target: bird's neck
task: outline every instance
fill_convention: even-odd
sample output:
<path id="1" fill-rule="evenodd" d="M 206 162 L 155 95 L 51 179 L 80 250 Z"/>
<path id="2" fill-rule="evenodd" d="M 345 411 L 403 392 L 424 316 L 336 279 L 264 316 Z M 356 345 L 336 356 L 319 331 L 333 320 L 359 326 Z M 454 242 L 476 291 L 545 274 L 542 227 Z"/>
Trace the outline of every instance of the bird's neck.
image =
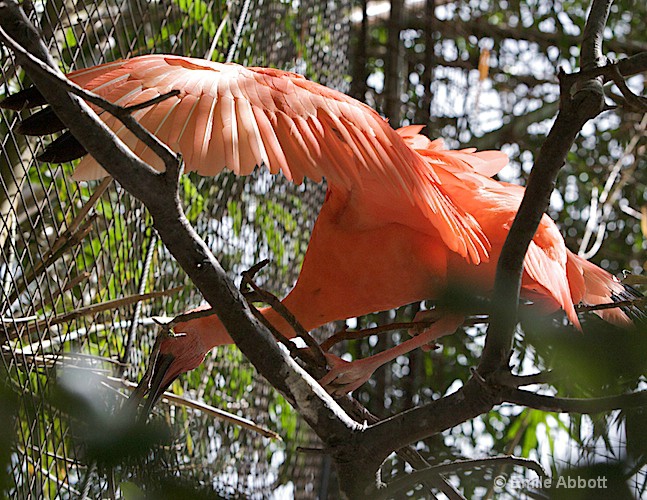
<path id="1" fill-rule="evenodd" d="M 189 333 L 199 335 L 206 350 L 210 350 L 215 347 L 234 343 L 231 337 L 217 315 L 214 314 L 207 316 L 190 320 L 184 323 L 178 324 L 174 329 L 175 333 Z M 293 327 L 278 313 L 273 309 L 268 307 L 260 310 L 264 317 L 282 334 L 288 338 L 294 338 L 296 334 Z M 321 325 L 310 322 L 304 318 L 307 321 L 300 323 L 307 331 Z"/>

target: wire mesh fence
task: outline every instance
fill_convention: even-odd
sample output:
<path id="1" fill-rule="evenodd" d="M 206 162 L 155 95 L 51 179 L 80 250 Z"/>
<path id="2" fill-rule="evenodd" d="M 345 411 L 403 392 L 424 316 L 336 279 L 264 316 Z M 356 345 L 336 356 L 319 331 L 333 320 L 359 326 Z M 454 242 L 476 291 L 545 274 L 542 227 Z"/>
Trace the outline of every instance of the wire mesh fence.
<path id="1" fill-rule="evenodd" d="M 153 316 L 176 314 L 199 304 L 201 299 L 156 236 L 144 208 L 112 181 L 79 185 L 70 180 L 72 165 L 41 164 L 34 159 L 43 146 L 41 140 L 13 134 L 19 115 L 3 114 L 0 203 L 3 360 L 9 383 L 21 397 L 18 411 L 19 433 L 12 451 L 11 494 L 24 498 L 75 497 L 84 493 L 96 498 L 116 487 L 92 466 L 73 438 L 74 419 L 50 403 L 57 380 L 93 379 L 92 392 L 107 407 L 118 406 L 128 391 L 121 380 L 136 381 L 142 374 L 157 331 Z M 248 65 L 269 65 L 304 72 L 340 87 L 347 72 L 348 6 L 345 1 L 288 3 L 264 0 L 244 3 L 162 1 L 32 2 L 29 16 L 41 28 L 44 40 L 65 71 L 146 53 L 167 53 L 234 61 Z M 294 279 L 326 187 L 313 184 L 294 186 L 281 178 L 258 173 L 246 179 L 224 174 L 216 180 L 187 175 L 181 183 L 188 217 L 233 277 L 264 257 L 273 261 L 261 278 L 263 286 L 281 295 Z M 280 471 L 297 467 L 293 443 L 279 442 L 175 403 L 162 405 L 159 410 L 178 432 L 161 457 L 174 473 L 226 494 L 265 495 L 289 477 L 302 491 L 314 491 L 322 460 L 299 460 L 300 479 Z M 234 348 L 219 350 L 196 372 L 175 387 L 175 393 L 208 401 L 214 406 L 247 417 L 262 426 L 291 428 L 296 437 L 302 424 L 289 414 L 284 402 L 255 373 Z M 29 84 L 6 50 L 0 67 L 6 95 Z M 306 432 L 301 441 L 312 439 Z"/>

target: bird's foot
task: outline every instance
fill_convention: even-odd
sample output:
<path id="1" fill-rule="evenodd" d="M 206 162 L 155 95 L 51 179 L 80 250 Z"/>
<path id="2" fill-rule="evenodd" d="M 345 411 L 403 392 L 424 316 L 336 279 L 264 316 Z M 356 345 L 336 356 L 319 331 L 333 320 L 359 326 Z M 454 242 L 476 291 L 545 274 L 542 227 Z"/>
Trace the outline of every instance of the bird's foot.
<path id="1" fill-rule="evenodd" d="M 376 365 L 374 361 L 369 358 L 361 359 L 350 362 L 346 361 L 335 355 L 330 353 L 324 353 L 330 370 L 319 382 L 332 396 L 342 396 L 356 389 L 365 383 L 371 376 L 375 370 L 381 364 Z"/>
<path id="2" fill-rule="evenodd" d="M 436 309 L 431 309 L 417 312 L 412 322 L 430 322 L 434 323 L 440 319 L 443 316 L 441 312 Z M 426 327 L 420 326 L 414 327 L 409 329 L 408 332 L 412 337 L 423 334 L 429 331 L 435 325 L 431 325 Z M 425 345 L 421 346 L 422 351 L 428 352 L 439 348 L 439 346 L 434 340 Z"/>

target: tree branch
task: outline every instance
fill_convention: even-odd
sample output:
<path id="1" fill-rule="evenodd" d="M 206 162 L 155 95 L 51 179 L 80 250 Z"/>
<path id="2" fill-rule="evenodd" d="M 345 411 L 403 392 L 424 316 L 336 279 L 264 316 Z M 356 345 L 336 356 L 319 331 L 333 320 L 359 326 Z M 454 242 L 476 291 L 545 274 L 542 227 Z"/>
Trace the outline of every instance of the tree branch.
<path id="1" fill-rule="evenodd" d="M 576 137 L 585 123 L 604 109 L 604 95 L 601 82 L 594 78 L 588 80 L 572 95 L 572 85 L 564 82 L 560 73 L 560 111 L 537 157 L 529 178 L 525 193 L 501 252 L 497 267 L 490 319 L 482 359 L 473 377 L 457 392 L 426 405 L 407 411 L 373 426 L 366 431 L 374 448 L 388 447 L 392 449 L 439 432 L 486 412 L 502 401 L 502 388 L 495 382 L 497 373 L 510 373 L 509 363 L 516 324 L 524 258 L 530 243 L 548 206 L 556 178 Z M 586 27 L 586 50 L 583 50 L 581 65 L 586 69 L 605 63 L 598 41 L 606 22 L 611 0 L 594 0 Z"/>
<path id="2" fill-rule="evenodd" d="M 491 37 L 497 40 L 505 39 L 524 40 L 535 43 L 544 50 L 550 47 L 563 47 L 565 43 L 571 46 L 582 42 L 575 37 L 558 32 L 547 32 L 524 26 L 509 26 L 503 23 L 495 24 L 490 23 L 486 17 L 475 18 L 463 20 L 456 17 L 446 20 L 436 20 L 434 28 L 444 37 L 451 39 L 461 36 L 468 37 L 473 36 L 478 38 Z M 605 42 L 610 50 L 619 54 L 635 55 L 647 50 L 647 44 L 632 40 L 625 41 L 621 40 L 609 40 Z M 425 19 L 419 16 L 407 16 L 402 23 L 402 29 L 415 29 L 422 30 L 426 29 Z"/>
<path id="3" fill-rule="evenodd" d="M 32 61 L 32 55 L 47 63 L 59 79 L 63 78 L 37 34 L 15 1 L 0 1 L 0 25 L 5 39 L 12 39 L 27 50 L 16 50 L 16 59 L 21 64 L 62 121 L 79 141 L 109 173 L 119 181 L 124 188 L 146 205 L 154 219 L 154 225 L 166 246 L 216 312 L 238 346 L 259 371 L 297 407 L 303 417 L 325 442 L 343 443 L 348 447 L 354 446 L 354 438 L 364 427 L 352 420 L 311 377 L 280 349 L 271 335 L 252 315 L 244 298 L 227 277 L 224 271 L 203 241 L 197 235 L 184 216 L 177 191 L 177 181 L 171 166 L 167 173 L 159 173 L 136 157 L 98 118 L 90 108 L 76 97 L 68 95 L 68 88 L 52 80 L 50 75 Z M 370 457 L 366 460 L 379 465 L 380 457 Z"/>
<path id="4" fill-rule="evenodd" d="M 418 484 L 432 474 L 434 475 L 452 473 L 460 470 L 511 465 L 523 466 L 532 470 L 540 477 L 548 476 L 540 464 L 535 461 L 530 459 L 512 456 L 498 456 L 480 459 L 459 460 L 419 470 L 397 479 L 387 485 L 386 489 L 378 491 L 375 499 L 382 499 L 398 497 L 399 493 Z"/>
<path id="5" fill-rule="evenodd" d="M 620 72 L 623 77 L 627 77 L 635 75 L 640 73 L 647 72 L 647 52 L 642 52 L 628 58 L 618 60 L 617 62 Z"/>
<path id="6" fill-rule="evenodd" d="M 498 262 L 492 303 L 498 306 L 493 309 L 483 354 L 478 370 L 484 378 L 498 370 L 506 369 L 511 354 L 514 331 L 516 325 L 524 259 L 530 243 L 548 206 L 556 178 L 576 137 L 585 123 L 599 114 L 604 109 L 604 93 L 600 79 L 596 77 L 586 81 L 571 98 L 570 87 L 566 87 L 560 79 L 560 111 L 538 155 L 530 175 L 524 196 L 502 249 Z M 604 65 L 606 61 L 601 50 L 601 39 L 612 0 L 593 0 L 584 33 L 581 64 L 583 70 Z"/>
<path id="7" fill-rule="evenodd" d="M 501 393 L 502 398 L 507 402 L 549 412 L 586 414 L 601 413 L 621 409 L 647 406 L 647 390 L 633 393 L 607 397 L 580 399 L 582 398 L 567 398 L 544 395 L 516 388 L 502 388 Z"/>
<path id="8" fill-rule="evenodd" d="M 251 287 L 251 301 L 260 301 L 264 302 L 280 315 L 290 326 L 294 331 L 298 337 L 304 341 L 310 352 L 311 353 L 302 359 L 310 361 L 314 361 L 315 366 L 309 367 L 315 370 L 325 371 L 327 363 L 324 353 L 319 345 L 286 306 L 272 293 L 259 287 L 253 280 L 254 276 L 259 269 L 267 264 L 267 260 L 257 264 L 251 269 L 243 272 L 240 288 L 244 294 L 244 288 Z"/>

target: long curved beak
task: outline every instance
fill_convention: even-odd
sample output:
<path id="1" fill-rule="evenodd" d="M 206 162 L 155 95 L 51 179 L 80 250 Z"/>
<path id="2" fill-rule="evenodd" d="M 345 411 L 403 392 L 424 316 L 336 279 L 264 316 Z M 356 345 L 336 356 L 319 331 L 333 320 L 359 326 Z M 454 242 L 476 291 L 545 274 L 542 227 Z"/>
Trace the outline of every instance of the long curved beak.
<path id="1" fill-rule="evenodd" d="M 146 396 L 148 396 L 144 404 L 141 418 L 146 418 L 163 394 L 178 376 L 168 372 L 175 359 L 175 355 L 161 353 L 157 350 L 155 353 L 155 359 L 140 381 L 138 385 L 131 395 L 129 399 L 135 407 L 139 406 Z"/>

